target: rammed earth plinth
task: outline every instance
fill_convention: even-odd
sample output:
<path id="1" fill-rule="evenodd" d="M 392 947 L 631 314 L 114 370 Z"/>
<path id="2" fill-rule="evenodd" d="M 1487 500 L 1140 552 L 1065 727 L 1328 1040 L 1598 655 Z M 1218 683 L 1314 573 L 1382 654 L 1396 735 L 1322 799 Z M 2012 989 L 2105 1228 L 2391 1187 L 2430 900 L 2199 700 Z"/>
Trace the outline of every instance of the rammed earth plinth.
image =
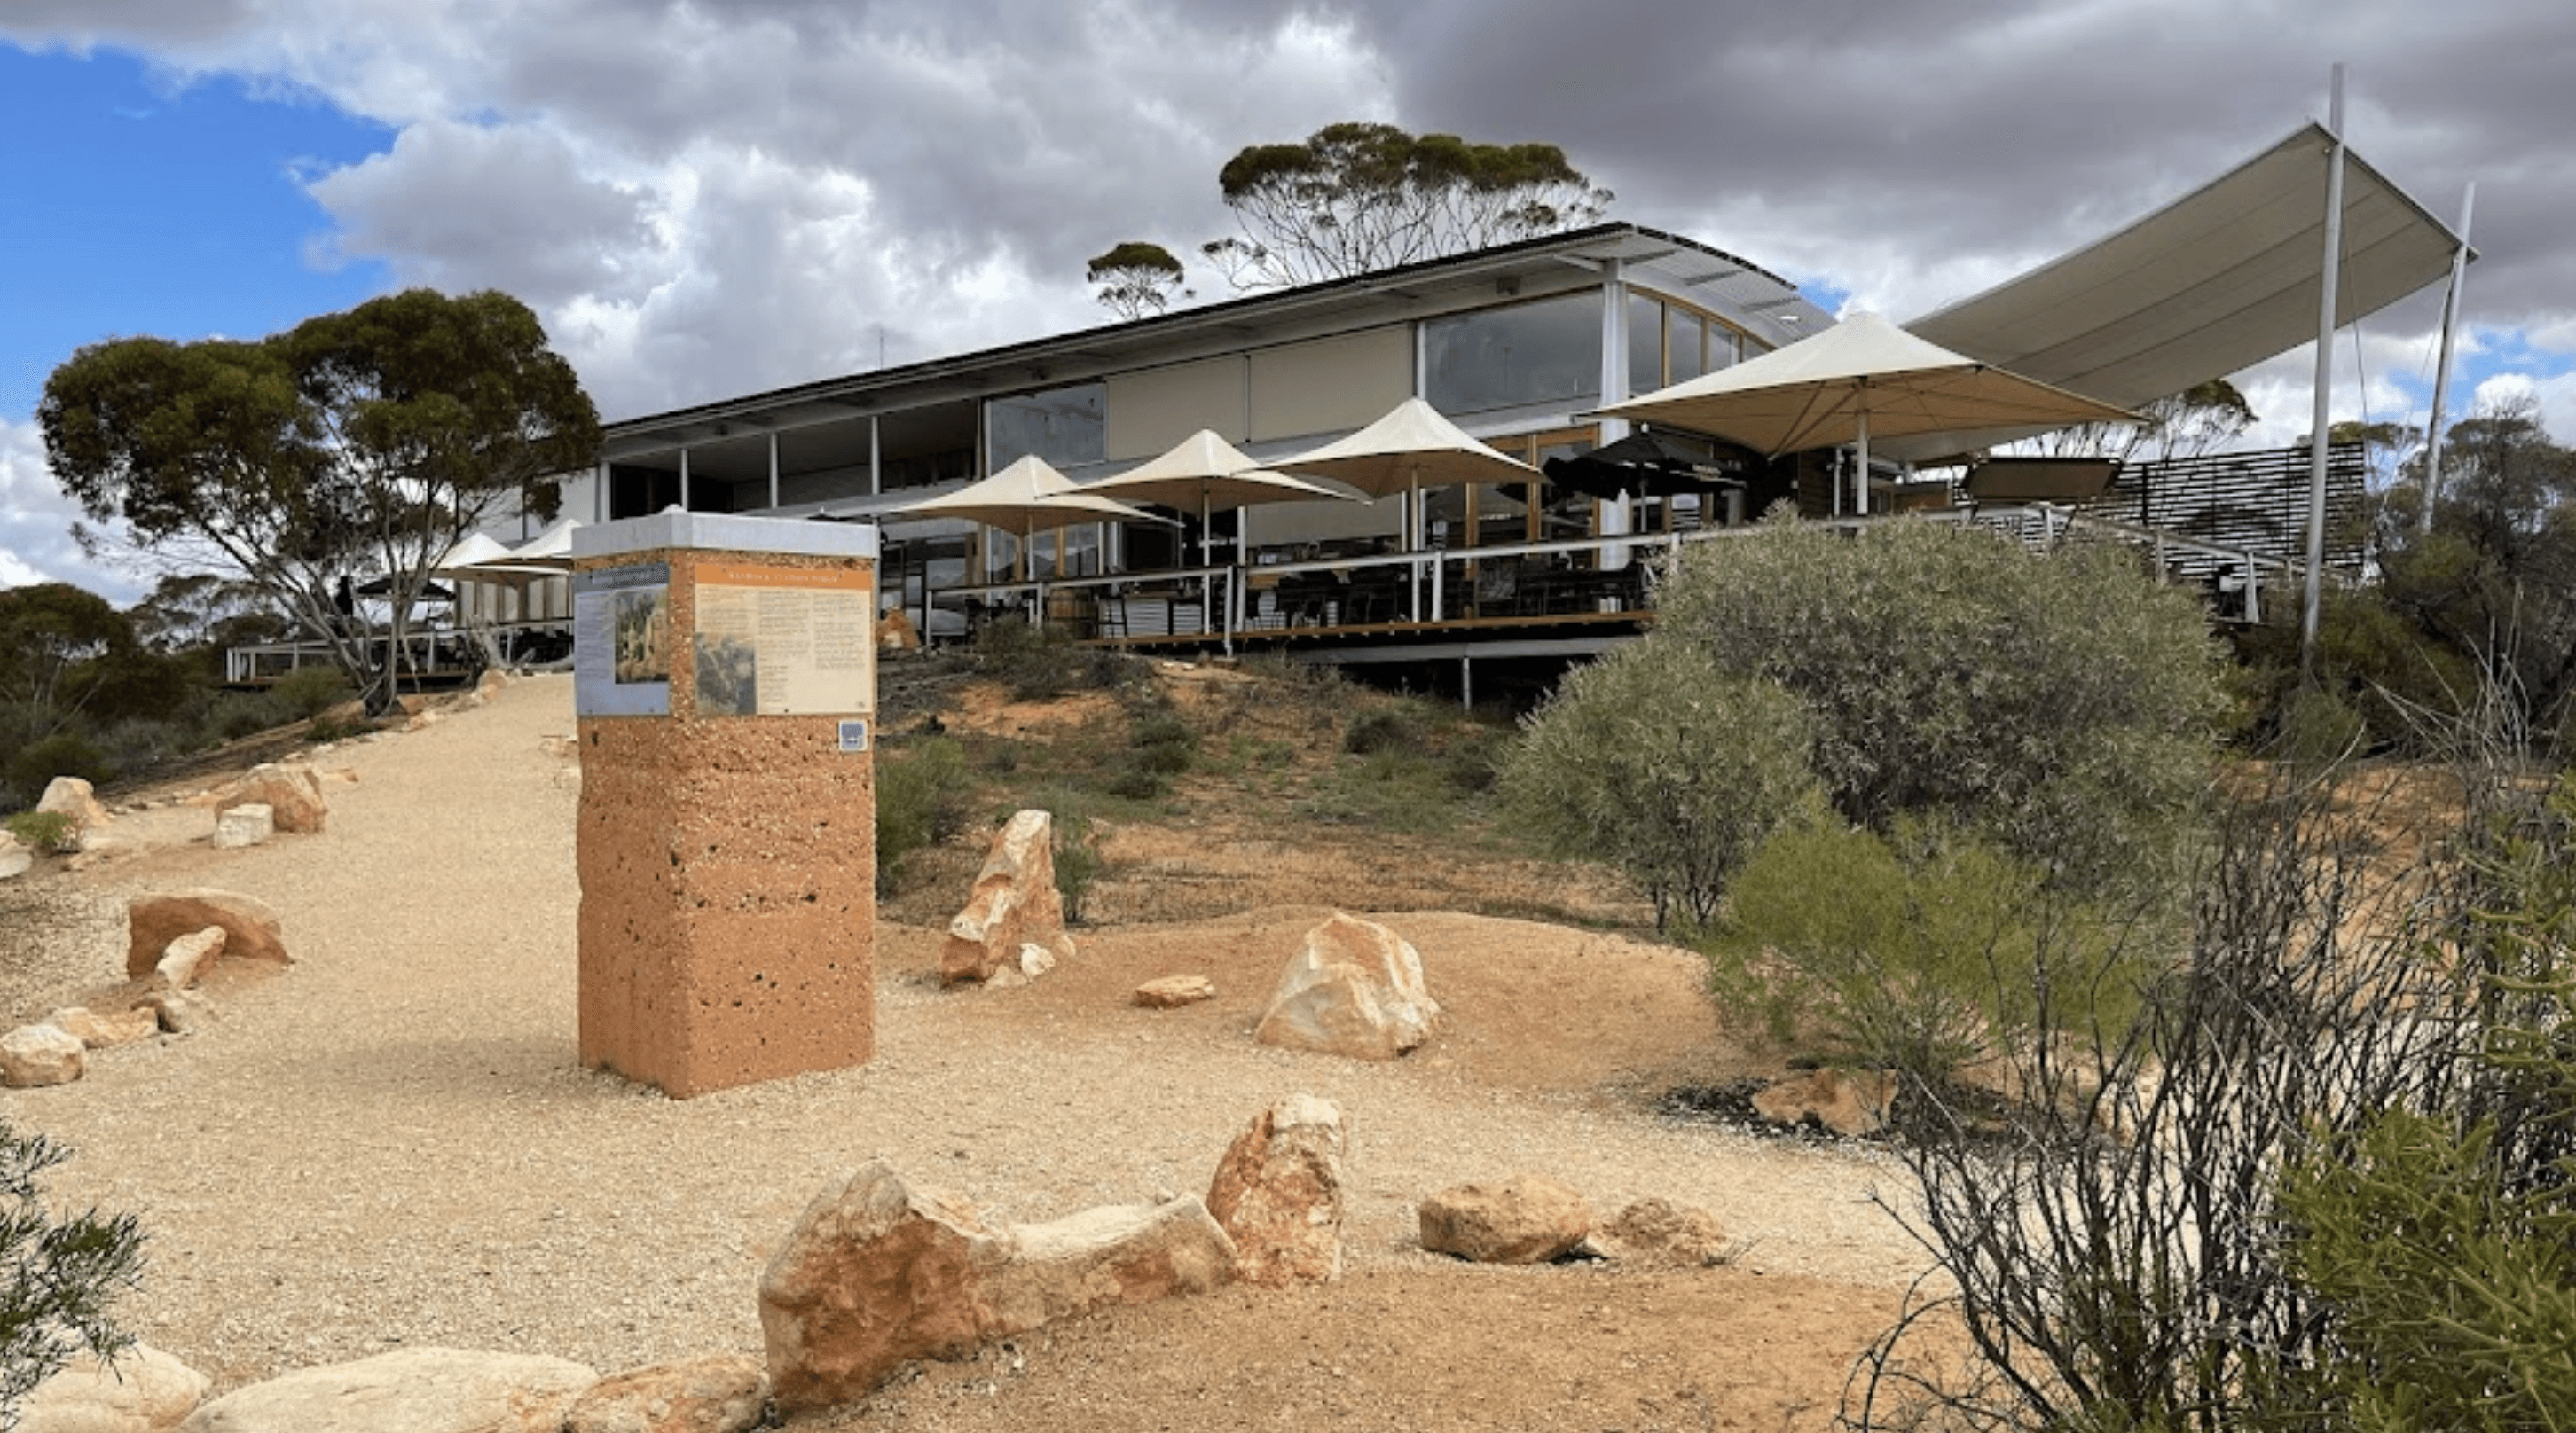
<path id="1" fill-rule="evenodd" d="M 584 1062 L 684 1097 L 785 1076 L 864 1064 L 873 1054 L 874 784 L 864 725 L 873 705 L 874 529 L 669 512 L 576 533 L 576 692 L 582 787 L 579 821 L 579 1051 Z"/>

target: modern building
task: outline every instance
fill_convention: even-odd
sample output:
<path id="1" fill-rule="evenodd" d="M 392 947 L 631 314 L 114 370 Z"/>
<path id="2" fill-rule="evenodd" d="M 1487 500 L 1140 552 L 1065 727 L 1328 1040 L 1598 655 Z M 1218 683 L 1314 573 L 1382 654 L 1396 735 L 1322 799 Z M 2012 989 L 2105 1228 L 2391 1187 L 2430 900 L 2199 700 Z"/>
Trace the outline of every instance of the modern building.
<path id="1" fill-rule="evenodd" d="M 1277 503 L 1171 521 L 1085 524 L 1027 538 L 967 521 L 910 518 L 898 510 L 1036 456 L 1082 485 L 1119 475 L 1205 428 L 1265 464 L 1310 451 L 1417 397 L 1483 443 L 1534 467 L 1627 437 L 1602 407 L 1738 363 L 1833 326 L 1834 318 L 1759 264 L 1674 234 L 1616 223 L 1039 340 L 614 421 L 596 471 L 567 478 L 562 512 L 587 523 L 678 509 L 882 524 L 885 598 L 936 639 L 1007 609 L 1074 624 L 1086 638 L 1140 645 L 1277 645 L 1318 660 L 1436 662 L 1581 655 L 1636 631 L 1653 548 L 1723 538 L 1783 500 L 1811 517 L 1932 507 L 2045 535 L 2079 509 L 2046 483 L 2014 507 L 2007 483 L 1913 482 L 1904 460 L 1961 453 L 2013 435 L 1957 432 L 1874 446 L 1868 488 L 1835 447 L 1770 459 L 1685 433 L 1659 433 L 1711 480 L 1640 493 L 1522 480 L 1433 488 L 1412 525 L 1400 515 L 1412 497 Z M 2334 322 L 2347 324 L 2445 276 L 2465 242 L 2313 123 L 2164 209 L 2029 274 L 1904 325 L 1947 348 L 2112 404 L 2134 406 L 2283 353 L 2316 337 L 2330 251 L 2339 255 Z M 2236 593 L 2244 616 L 2263 577 L 2298 559 L 2307 485 L 2295 462 L 2220 463 L 2203 474 L 2123 475 L 2104 492 L 2108 517 L 2193 580 Z M 469 620 L 546 622 L 559 617 L 560 581 L 478 583 Z M 2338 505 L 2359 499 L 2360 469 L 2345 453 L 2329 475 Z"/>

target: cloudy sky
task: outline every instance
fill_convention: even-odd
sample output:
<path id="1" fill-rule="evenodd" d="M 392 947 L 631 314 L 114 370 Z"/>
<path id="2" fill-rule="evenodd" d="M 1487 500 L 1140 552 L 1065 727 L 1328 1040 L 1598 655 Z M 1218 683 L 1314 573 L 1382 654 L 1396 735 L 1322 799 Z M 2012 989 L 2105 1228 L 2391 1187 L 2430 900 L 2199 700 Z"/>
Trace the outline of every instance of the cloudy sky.
<path id="1" fill-rule="evenodd" d="M 2357 150 L 2446 220 L 2477 185 L 2464 399 L 2530 393 L 2563 441 L 2576 427 L 2576 11 L 2555 0 L 2427 4 L 2355 0 L 1961 0 L 1905 5 L 1844 0 L 1342 0 L 547 0 L 0 0 L 0 500 L 0 584 L 62 578 L 130 600 L 137 582 L 80 556 L 32 419 L 45 376 L 79 345 L 122 334 L 257 336 L 398 286 L 503 287 L 532 304 L 610 418 L 1106 322 L 1081 279 L 1085 258 L 1124 238 L 1153 238 L 1186 255 L 1231 229 L 1214 176 L 1233 151 L 1355 117 L 1497 141 L 1550 140 L 1619 196 L 1610 216 L 1685 233 L 1786 274 L 1824 305 L 1912 317 L 2093 238 L 2208 179 L 2326 110 L 2331 64 L 2347 64 L 2347 131 Z M 2428 294 L 2372 320 L 2339 357 L 2337 415 L 2422 421 L 2439 295 Z M 2295 356 L 2244 378 L 2271 442 L 2294 442 L 2308 427 L 2308 366 Z M 1192 273 L 1203 298 L 1227 293 L 1220 274 Z"/>

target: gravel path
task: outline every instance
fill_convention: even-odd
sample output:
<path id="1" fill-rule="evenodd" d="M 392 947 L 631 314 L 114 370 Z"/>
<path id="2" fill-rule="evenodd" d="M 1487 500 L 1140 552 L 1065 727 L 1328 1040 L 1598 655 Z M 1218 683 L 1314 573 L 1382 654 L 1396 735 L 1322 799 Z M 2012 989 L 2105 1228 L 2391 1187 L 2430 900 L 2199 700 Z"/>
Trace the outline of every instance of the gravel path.
<path id="1" fill-rule="evenodd" d="M 53 1186 L 65 1199 L 140 1212 L 151 1235 L 151 1265 L 130 1325 L 227 1388 L 299 1367 L 426 1343 L 563 1355 L 607 1371 L 670 1358 L 760 1347 L 753 1292 L 760 1266 L 810 1196 L 871 1155 L 1021 1221 L 1203 1188 L 1228 1140 L 1257 1109 L 1300 1089 L 1338 1102 L 1354 1127 L 1349 1250 L 1360 1269 L 1417 1266 L 1411 1201 L 1442 1185 L 1529 1168 L 1576 1184 L 1606 1210 L 1648 1193 L 1705 1205 L 1753 1245 L 1746 1267 L 1887 1287 L 1916 1273 L 1921 1252 L 1867 1201 L 1903 1176 L 1870 1155 L 1768 1142 L 1658 1118 L 1579 1093 L 1496 1087 L 1447 1059 L 1375 1066 L 1262 1050 L 1217 1021 L 1183 1024 L 1030 1005 L 1021 1024 L 993 1019 L 997 994 L 943 995 L 926 979 L 934 933 L 890 924 L 880 929 L 879 1057 L 871 1066 L 677 1102 L 575 1064 L 575 773 L 542 740 L 572 730 L 569 677 L 537 677 L 418 731 L 343 746 L 321 760 L 360 777 L 333 787 L 329 831 L 236 853 L 172 845 L 57 881 L 103 892 L 202 883 L 249 893 L 279 907 L 297 964 L 283 975 L 218 990 L 225 1018 L 204 1034 L 100 1053 L 78 1085 L 0 1094 L 0 1114 L 75 1147 Z M 1387 918 L 1423 946 L 1434 990 L 1467 959 L 1516 962 L 1520 943 L 1565 940 L 1553 927 L 1426 915 L 1437 942 Z M 127 819 L 167 842 L 210 818 L 183 807 Z M 1087 950 L 1175 937 L 1168 928 L 1086 934 Z"/>

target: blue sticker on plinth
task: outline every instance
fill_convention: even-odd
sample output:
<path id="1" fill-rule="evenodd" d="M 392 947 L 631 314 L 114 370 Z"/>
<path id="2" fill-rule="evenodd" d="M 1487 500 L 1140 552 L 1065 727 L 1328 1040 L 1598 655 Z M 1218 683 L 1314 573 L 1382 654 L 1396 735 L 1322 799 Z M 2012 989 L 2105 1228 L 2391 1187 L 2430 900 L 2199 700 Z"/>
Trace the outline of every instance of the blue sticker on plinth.
<path id="1" fill-rule="evenodd" d="M 866 752 L 869 748 L 869 722 L 863 719 L 838 721 L 838 750 L 844 753 Z"/>

